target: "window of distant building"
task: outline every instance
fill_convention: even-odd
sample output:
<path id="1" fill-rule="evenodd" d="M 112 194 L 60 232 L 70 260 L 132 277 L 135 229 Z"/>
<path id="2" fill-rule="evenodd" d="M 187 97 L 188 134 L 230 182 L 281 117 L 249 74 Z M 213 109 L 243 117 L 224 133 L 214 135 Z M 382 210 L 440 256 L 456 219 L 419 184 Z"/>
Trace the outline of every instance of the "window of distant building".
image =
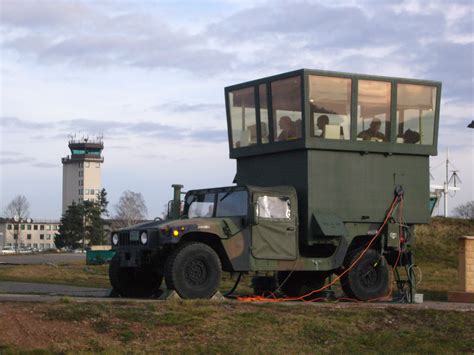
<path id="1" fill-rule="evenodd" d="M 31 230 L 32 228 L 32 226 L 31 225 L 27 225 L 27 230 Z"/>
<path id="2" fill-rule="evenodd" d="M 7 227 L 8 230 L 12 230 L 13 229 L 12 224 L 8 224 Z"/>
<path id="3" fill-rule="evenodd" d="M 32 236 L 31 234 L 27 234 L 27 239 L 30 240 L 31 240 Z"/>
<path id="4" fill-rule="evenodd" d="M 44 234 L 40 234 L 40 239 L 43 240 L 44 240 Z"/>
<path id="5" fill-rule="evenodd" d="M 34 230 L 38 230 L 38 225 L 34 225 L 33 228 Z"/>
<path id="6" fill-rule="evenodd" d="M 40 230 L 44 230 L 44 228 L 45 230 L 44 225 L 40 225 Z"/>
<path id="7" fill-rule="evenodd" d="M 21 230 L 25 230 L 25 226 L 23 223 L 21 226 Z"/>

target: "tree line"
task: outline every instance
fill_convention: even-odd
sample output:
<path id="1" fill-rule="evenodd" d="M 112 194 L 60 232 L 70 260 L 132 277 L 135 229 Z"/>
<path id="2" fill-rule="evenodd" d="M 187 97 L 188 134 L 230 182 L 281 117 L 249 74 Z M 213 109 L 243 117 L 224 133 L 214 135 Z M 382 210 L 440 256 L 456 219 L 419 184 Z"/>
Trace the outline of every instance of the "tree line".
<path id="1" fill-rule="evenodd" d="M 108 219 L 109 215 L 108 208 L 109 203 L 106 190 L 102 189 L 98 194 L 95 200 L 86 200 L 78 203 L 74 202 L 68 207 L 61 217 L 59 229 L 54 238 L 54 242 L 57 248 L 73 248 L 71 249 L 84 248 L 87 246 L 108 244 L 109 242 L 106 226 L 112 224 L 114 228 L 119 228 L 128 226 L 139 223 L 147 218 L 148 211 L 142 194 L 127 190 L 121 196 L 118 202 L 114 207 L 115 213 L 112 217 L 112 219 Z M 8 204 L 4 211 L 6 217 L 11 219 L 15 218 L 24 222 L 29 216 L 29 203 L 26 197 L 22 195 L 18 195 Z"/>

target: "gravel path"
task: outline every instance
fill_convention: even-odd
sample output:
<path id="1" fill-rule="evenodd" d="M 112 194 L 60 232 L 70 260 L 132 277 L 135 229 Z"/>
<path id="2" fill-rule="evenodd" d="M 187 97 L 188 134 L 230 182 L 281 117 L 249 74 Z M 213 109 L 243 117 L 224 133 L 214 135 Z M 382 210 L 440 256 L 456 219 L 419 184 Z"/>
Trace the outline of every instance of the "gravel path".
<path id="1" fill-rule="evenodd" d="M 62 285 L 52 284 L 32 283 L 22 282 L 0 281 L 0 293 L 5 294 L 14 294 L 53 295 L 77 297 L 106 297 L 110 294 L 110 290 L 105 288 L 96 288 Z"/>

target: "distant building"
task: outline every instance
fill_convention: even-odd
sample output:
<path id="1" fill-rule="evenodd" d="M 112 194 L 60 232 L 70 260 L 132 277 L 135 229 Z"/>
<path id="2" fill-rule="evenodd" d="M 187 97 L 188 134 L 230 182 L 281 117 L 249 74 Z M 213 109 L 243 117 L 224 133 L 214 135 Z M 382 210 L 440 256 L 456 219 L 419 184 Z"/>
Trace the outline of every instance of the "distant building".
<path id="1" fill-rule="evenodd" d="M 22 222 L 18 223 L 12 219 L 0 218 L 0 249 L 6 248 L 18 249 L 32 248 L 39 250 L 45 250 L 55 248 L 54 239 L 55 235 L 58 231 L 59 227 L 59 221 L 42 220 L 35 221 L 34 219 L 31 223 Z"/>
<path id="2" fill-rule="evenodd" d="M 71 138 L 68 145 L 72 155 L 62 158 L 63 170 L 63 185 L 62 214 L 73 202 L 79 203 L 85 200 L 96 200 L 99 193 L 102 187 L 101 182 L 101 166 L 104 160 L 101 154 L 104 147 L 103 142 L 101 137 L 94 139 L 83 138 L 79 139 Z"/>

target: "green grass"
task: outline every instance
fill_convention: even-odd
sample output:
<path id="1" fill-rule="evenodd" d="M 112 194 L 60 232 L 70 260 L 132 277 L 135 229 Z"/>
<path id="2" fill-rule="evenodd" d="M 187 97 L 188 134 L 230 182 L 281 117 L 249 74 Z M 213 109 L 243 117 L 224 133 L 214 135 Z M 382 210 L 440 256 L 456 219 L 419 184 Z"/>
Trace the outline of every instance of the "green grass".
<path id="1" fill-rule="evenodd" d="M 458 288 L 459 282 L 457 269 L 458 261 L 458 239 L 463 236 L 470 235 L 474 235 L 474 221 L 452 218 L 434 217 L 430 224 L 416 226 L 415 232 L 416 236 L 415 257 L 415 261 L 422 271 L 422 280 L 418 287 L 418 291 L 425 294 L 425 298 L 436 300 L 447 300 L 447 291 Z"/>
<path id="2" fill-rule="evenodd" d="M 98 287 L 109 288 L 110 284 L 108 276 L 108 265 L 92 265 L 94 266 L 85 265 L 85 262 L 74 262 L 55 265 L 56 264 L 28 265 L 14 265 L 0 266 L 0 281 L 7 281 L 30 282 L 39 283 L 58 284 L 89 287 Z"/>
<path id="3" fill-rule="evenodd" d="M 30 319 L 22 324 L 23 331 L 28 334 L 34 330 L 35 336 L 44 337 L 52 326 L 56 332 L 45 348 L 52 352 L 90 352 L 103 351 L 112 352 L 209 353 L 269 353 L 284 354 L 289 353 L 340 352 L 389 352 L 446 353 L 474 351 L 474 333 L 466 330 L 474 328 L 474 312 L 430 310 L 388 307 L 383 309 L 355 306 L 342 308 L 333 304 L 302 305 L 294 304 L 255 304 L 231 302 L 191 301 L 173 301 L 157 303 L 90 303 L 18 304 L 8 311 L 17 314 L 28 312 Z M 5 334 L 0 333 L 0 344 L 13 352 L 35 350 L 35 345 L 28 346 L 20 339 L 8 342 L 4 340 Z M 8 305 L 2 304 L 0 308 L 2 314 Z"/>

